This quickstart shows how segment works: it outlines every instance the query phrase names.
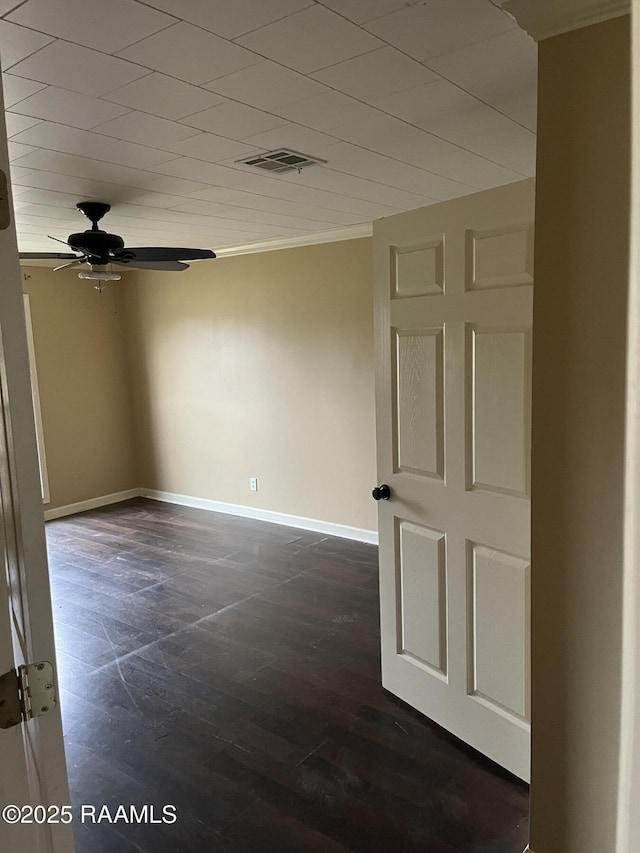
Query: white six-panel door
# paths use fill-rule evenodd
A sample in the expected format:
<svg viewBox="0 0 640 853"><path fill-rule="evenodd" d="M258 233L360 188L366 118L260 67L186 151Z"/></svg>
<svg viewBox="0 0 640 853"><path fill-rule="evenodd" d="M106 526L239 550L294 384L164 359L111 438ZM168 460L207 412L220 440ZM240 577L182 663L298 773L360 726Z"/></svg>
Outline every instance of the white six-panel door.
<svg viewBox="0 0 640 853"><path fill-rule="evenodd" d="M529 704L530 378L534 182L526 181L378 221L374 227L374 260L376 320L378 479L391 487L391 499L379 502L382 660L383 686L442 726L522 778L528 779L530 746Z"/></svg>

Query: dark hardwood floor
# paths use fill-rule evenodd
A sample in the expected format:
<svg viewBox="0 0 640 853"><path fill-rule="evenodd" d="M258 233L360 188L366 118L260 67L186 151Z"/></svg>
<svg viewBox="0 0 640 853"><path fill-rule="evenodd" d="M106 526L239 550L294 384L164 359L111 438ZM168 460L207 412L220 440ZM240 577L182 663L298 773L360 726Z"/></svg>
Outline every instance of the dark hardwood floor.
<svg viewBox="0 0 640 853"><path fill-rule="evenodd" d="M346 853L522 853L527 841L528 788L384 692L380 685L376 547L261 522L139 500L47 523L63 719L78 853L307 853ZM153 817L161 821L163 805L176 806L175 823L124 823L116 805L154 806ZM118 822L80 823L79 804L106 806Z"/></svg>

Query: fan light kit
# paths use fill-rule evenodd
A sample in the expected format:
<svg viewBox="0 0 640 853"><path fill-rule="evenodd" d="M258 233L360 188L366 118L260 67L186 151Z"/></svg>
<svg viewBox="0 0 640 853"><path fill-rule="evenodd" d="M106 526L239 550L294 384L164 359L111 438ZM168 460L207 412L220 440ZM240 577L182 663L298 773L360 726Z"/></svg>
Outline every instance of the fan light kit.
<svg viewBox="0 0 640 853"><path fill-rule="evenodd" d="M91 229L69 235L67 241L59 241L70 247L75 254L67 253L19 253L22 260L43 259L60 259L68 262L56 267L54 271L87 263L91 272L79 272L79 278L97 281L96 290L103 291L101 282L121 280L119 274L106 271L106 266L112 264L128 268L173 271L183 271L190 266L183 261L189 260L212 259L216 257L215 253L209 249L180 248L172 247L148 247L126 248L123 240L120 236L103 231L98 227L98 223L111 208L109 204L101 202L87 201L79 202L76 206L92 223Z"/></svg>
<svg viewBox="0 0 640 853"><path fill-rule="evenodd" d="M80 272L77 278L96 281L116 281L121 280L121 274L112 273L102 270L94 269L90 272Z"/></svg>

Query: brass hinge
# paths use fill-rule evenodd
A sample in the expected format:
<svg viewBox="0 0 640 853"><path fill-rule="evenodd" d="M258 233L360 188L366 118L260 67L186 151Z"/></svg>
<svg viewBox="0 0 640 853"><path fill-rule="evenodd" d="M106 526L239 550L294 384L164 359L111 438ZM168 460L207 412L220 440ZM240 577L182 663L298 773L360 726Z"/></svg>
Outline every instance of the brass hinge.
<svg viewBox="0 0 640 853"><path fill-rule="evenodd" d="M23 665L0 676L0 728L7 729L27 721L34 717L45 715L55 708L57 704L54 668L51 663L44 661L33 664Z"/></svg>

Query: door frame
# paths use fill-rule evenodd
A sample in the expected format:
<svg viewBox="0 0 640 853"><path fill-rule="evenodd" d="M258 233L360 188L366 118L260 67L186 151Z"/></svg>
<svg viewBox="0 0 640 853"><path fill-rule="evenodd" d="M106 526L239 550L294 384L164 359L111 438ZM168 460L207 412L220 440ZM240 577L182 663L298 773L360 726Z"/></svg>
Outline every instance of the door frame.
<svg viewBox="0 0 640 853"><path fill-rule="evenodd" d="M0 464L0 473L3 483L0 518L7 540L7 579L14 629L14 666L41 661L51 661L57 672L42 497L39 470L21 275L11 199L7 140L2 89L0 84L0 172L6 177L7 187L0 202L0 246L0 381L4 435ZM58 707L48 714L34 718L22 726L25 760L29 774L30 804L69 805L69 795L60 711ZM74 849L71 825L51 824L39 827L36 853L71 853Z"/></svg>

